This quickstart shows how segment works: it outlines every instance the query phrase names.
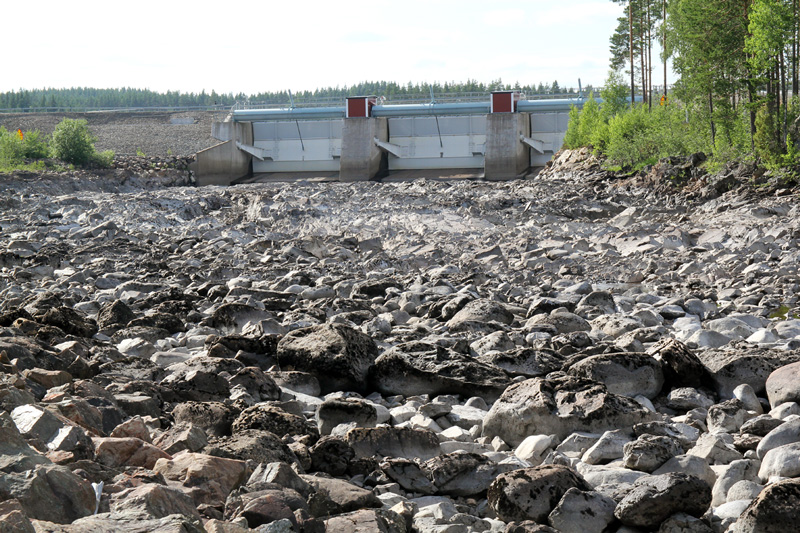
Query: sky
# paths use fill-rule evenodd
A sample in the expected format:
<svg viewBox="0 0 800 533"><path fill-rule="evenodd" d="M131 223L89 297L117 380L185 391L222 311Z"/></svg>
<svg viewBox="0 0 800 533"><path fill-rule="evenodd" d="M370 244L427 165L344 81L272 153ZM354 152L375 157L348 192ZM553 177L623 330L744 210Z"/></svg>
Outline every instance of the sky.
<svg viewBox="0 0 800 533"><path fill-rule="evenodd" d="M339 1L329 0L242 0L204 3L179 0L113 2L88 0L39 0L35 2L4 2L4 20L18 22L4 25L4 52L0 67L0 92L23 89L85 87L104 88L128 87L158 91L254 93L285 90L299 91L325 87L348 86L364 81L393 81L403 84L475 80L487 83L499 78L505 83L536 84L557 81L562 88L602 84L608 74L610 37L624 8L610 0L524 0L513 2L462 0Z"/></svg>

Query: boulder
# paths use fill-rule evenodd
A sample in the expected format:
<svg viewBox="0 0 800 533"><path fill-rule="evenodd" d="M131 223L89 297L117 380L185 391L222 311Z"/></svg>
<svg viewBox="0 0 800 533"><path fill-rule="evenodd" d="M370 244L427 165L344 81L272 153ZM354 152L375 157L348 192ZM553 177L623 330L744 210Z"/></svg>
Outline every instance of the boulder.
<svg viewBox="0 0 800 533"><path fill-rule="evenodd" d="M655 529L671 515L681 512L697 517L702 516L707 510L711 502L711 488L701 479L682 473L669 473L658 475L646 476L636 481L633 488L618 504L614 514L624 525L646 529Z"/></svg>
<svg viewBox="0 0 800 533"><path fill-rule="evenodd" d="M209 436L221 436L230 435L233 422L237 417L239 413L233 406L219 402L182 402L175 406L172 412L173 417L176 423L191 424L200 428Z"/></svg>
<svg viewBox="0 0 800 533"><path fill-rule="evenodd" d="M690 387L697 388L711 383L711 378L701 360L684 344L673 338L665 337L650 348L647 353L661 363L664 376L664 386L668 390L674 387Z"/></svg>
<svg viewBox="0 0 800 533"><path fill-rule="evenodd" d="M563 363L563 358L548 350L542 350L531 348L518 348L505 352L489 352L478 357L477 360L492 367L496 367L513 376L540 377L560 369Z"/></svg>
<svg viewBox="0 0 800 533"><path fill-rule="evenodd" d="M571 366L568 371L570 375L604 383L610 393L631 397L641 395L653 400L660 392L664 382L664 378L661 364L649 355L641 353L620 353L618 354L601 354L588 357Z"/></svg>
<svg viewBox="0 0 800 533"><path fill-rule="evenodd" d="M170 455L157 447L142 440L134 437L118 438L106 437L108 438L94 438L95 454L96 461L106 466L111 467L137 466L152 470L158 460L171 459Z"/></svg>
<svg viewBox="0 0 800 533"><path fill-rule="evenodd" d="M484 420L482 434L486 437L498 436L511 446L517 446L530 434L555 434L560 441L575 432L601 433L608 430L630 428L635 424L657 419L658 415L648 410L632 399L611 393L603 384L575 377L561 377L552 379L534 378L511 385L494 404Z"/></svg>
<svg viewBox="0 0 800 533"><path fill-rule="evenodd" d="M225 517L232 521L238 518L244 518L251 529L280 520L289 520L292 525L297 525L296 511L308 513L309 509L305 499L298 493L290 488L277 487L257 490L250 492L241 490L231 494L228 498L225 505Z"/></svg>
<svg viewBox="0 0 800 533"><path fill-rule="evenodd" d="M488 490L489 505L498 518L506 522L531 520L544 524L549 516L569 489L574 488L584 491L591 490L585 480L571 468L567 466L552 464L511 471L500 475L492 482Z"/></svg>
<svg viewBox="0 0 800 533"><path fill-rule="evenodd" d="M426 394L432 395L455 394L470 396L480 395L490 402L496 400L511 381L504 372L498 368L480 362L470 357L438 345L421 342L414 342L393 347L386 351L378 357L370 374L370 382L377 391L385 395L401 394L407 396Z"/></svg>
<svg viewBox="0 0 800 533"><path fill-rule="evenodd" d="M367 508L381 508L383 504L372 491L364 489L346 481L338 479L307 475L299 476L313 488L319 501L327 508L327 513L332 515L345 513ZM311 503L311 513L315 516L321 516L315 506Z"/></svg>
<svg viewBox="0 0 800 533"><path fill-rule="evenodd" d="M469 302L451 318L447 322L448 329L452 332L465 332L463 331L489 333L501 329L503 325L511 324L514 319L513 313L503 304L496 301L485 299L478 299Z"/></svg>
<svg viewBox="0 0 800 533"><path fill-rule="evenodd" d="M171 459L159 459L153 467L154 472L162 474L167 480L176 482L182 485L186 493L190 495L196 505L205 504L222 505L232 490L246 482L251 473L246 462L242 461L194 453L182 453Z"/></svg>
<svg viewBox="0 0 800 533"><path fill-rule="evenodd" d="M289 333L279 341L277 349L277 359L283 370L300 370L314 374L318 379L323 394L341 390L365 391L367 387L367 375L378 354L377 346L370 337L359 331L341 324L327 324L298 329Z"/></svg>
<svg viewBox="0 0 800 533"><path fill-rule="evenodd" d="M40 464L25 472L0 475L0 494L5 499L17 499L28 518L64 524L89 515L95 511L95 493L90 483L72 472L68 468L51 464Z"/></svg>
<svg viewBox="0 0 800 533"><path fill-rule="evenodd" d="M800 362L795 362L776 369L768 376L765 385L767 396L771 406L776 406L786 402L800 402Z"/></svg>
<svg viewBox="0 0 800 533"><path fill-rule="evenodd" d="M800 477L800 442L794 442L794 443L782 445L771 449L764 454L759 471L759 476L763 482L770 482L783 477Z"/></svg>
<svg viewBox="0 0 800 533"><path fill-rule="evenodd" d="M408 530L404 519L399 515L391 510L375 509L364 509L353 512L342 514L324 520L324 524L327 531L342 533L406 533Z"/></svg>
<svg viewBox="0 0 800 533"><path fill-rule="evenodd" d="M92 320L87 318L80 313L68 307L55 307L47 310L43 316L37 318L42 323L59 328L68 334L80 337L86 337L90 338L96 334L98 330L96 323Z"/></svg>
<svg viewBox="0 0 800 533"><path fill-rule="evenodd" d="M298 459L290 449L277 435L265 430L250 429L243 430L232 436L212 438L203 451L209 455L258 463L285 462L290 464L297 463Z"/></svg>
<svg viewBox="0 0 800 533"><path fill-rule="evenodd" d="M562 533L603 533L610 524L615 521L614 511L617 503L609 497L594 491L583 491L577 488L570 488L565 493L548 517L549 524L558 531Z"/></svg>
<svg viewBox="0 0 800 533"><path fill-rule="evenodd" d="M751 386L756 394L764 394L766 382L772 372L789 364L800 361L800 351L784 352L762 349L750 349L744 350L730 349L728 350L708 350L699 352L698 356L707 370L718 394L724 399L732 398L734 390L740 385L745 383Z"/></svg>
<svg viewBox="0 0 800 533"><path fill-rule="evenodd" d="M758 444L756 451L759 458L763 459L767 452L774 448L788 444L800 442L800 417L795 416L790 419L777 425L765 435L763 437Z"/></svg>
<svg viewBox="0 0 800 533"><path fill-rule="evenodd" d="M787 479L768 485L750 504L740 516L732 528L732 533L782 533L790 531L795 531L800 520L800 479Z"/></svg>
<svg viewBox="0 0 800 533"><path fill-rule="evenodd" d="M624 453L623 460L623 464L627 468L651 473L660 467L670 459L682 453L682 449L680 445L676 440L666 436L642 435L636 440L625 444L623 449Z"/></svg>
<svg viewBox="0 0 800 533"><path fill-rule="evenodd" d="M200 518L195 505L191 498L179 489L154 483L148 483L138 487L115 494L111 504L112 516L125 513L129 516L137 515L143 520L166 517L174 514L178 514L190 517Z"/></svg>
<svg viewBox="0 0 800 533"><path fill-rule="evenodd" d="M438 437L432 431L398 427L378 427L374 428L354 428L347 432L346 439L355 452L357 458L382 457L398 457L405 458L409 457L427 460L437 456L442 453Z"/></svg>
<svg viewBox="0 0 800 533"><path fill-rule="evenodd" d="M265 404L257 404L242 411L233 423L231 428L234 435L244 430L258 430L271 432L279 437L311 435L315 440L318 436L318 431L315 425L308 421L303 417L285 411L276 406Z"/></svg>
<svg viewBox="0 0 800 533"><path fill-rule="evenodd" d="M340 424L354 423L358 427L375 427L377 423L377 410L373 403L361 399L353 398L331 398L323 402L318 408L315 414L315 418L319 432L321 435L329 435L334 428Z"/></svg>
<svg viewBox="0 0 800 533"><path fill-rule="evenodd" d="M498 475L517 468L516 464L499 464L489 460L486 456L473 453L449 453L428 460L422 465L422 469L433 483L437 493L460 497L478 496L484 494Z"/></svg>

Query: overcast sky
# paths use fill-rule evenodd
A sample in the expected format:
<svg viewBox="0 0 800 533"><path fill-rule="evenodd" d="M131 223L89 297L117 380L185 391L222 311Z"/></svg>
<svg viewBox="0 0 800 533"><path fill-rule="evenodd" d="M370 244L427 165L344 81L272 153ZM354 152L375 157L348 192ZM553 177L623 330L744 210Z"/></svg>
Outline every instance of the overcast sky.
<svg viewBox="0 0 800 533"><path fill-rule="evenodd" d="M624 8L608 0L525 0L514 2L459 0L342 1L326 0L240 0L202 3L171 0L118 2L86 0L39 0L35 2L4 1L4 51L0 67L0 92L22 89L84 87L107 88L130 87L159 91L252 93L289 89L294 91L380 80L419 83L476 80L487 83L500 78L506 83L534 84L558 82L563 87L577 87L577 83L601 85L607 74L609 59L609 39Z"/></svg>

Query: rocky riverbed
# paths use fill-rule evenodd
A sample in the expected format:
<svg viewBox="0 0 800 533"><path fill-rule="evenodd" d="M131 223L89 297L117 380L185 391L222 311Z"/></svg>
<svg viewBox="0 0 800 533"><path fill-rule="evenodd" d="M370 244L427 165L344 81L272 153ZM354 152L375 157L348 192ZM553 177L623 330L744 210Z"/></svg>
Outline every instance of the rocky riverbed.
<svg viewBox="0 0 800 533"><path fill-rule="evenodd" d="M586 152L566 152L534 179L503 182L418 180L395 183L280 183L194 188L188 172L170 165L146 169L135 162L101 173L1 176L0 207L0 531L52 532L439 532L795 532L800 514L800 308L798 191L783 179L749 175L743 167L704 177L696 159L666 161L638 176L609 176Z"/></svg>

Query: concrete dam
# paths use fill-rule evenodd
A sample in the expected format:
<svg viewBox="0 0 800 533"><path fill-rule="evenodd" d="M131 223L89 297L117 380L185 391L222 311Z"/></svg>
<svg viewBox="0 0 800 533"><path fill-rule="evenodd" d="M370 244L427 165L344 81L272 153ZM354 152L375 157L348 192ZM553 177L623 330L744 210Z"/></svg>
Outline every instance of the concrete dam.
<svg viewBox="0 0 800 533"><path fill-rule="evenodd" d="M262 175L316 173L343 181L363 181L388 176L400 171L432 170L432 176L461 168L490 180L508 180L525 175L531 168L543 166L562 145L571 106L583 107L584 97L557 99L524 100L516 91L493 92L485 101L440 103L433 100L429 103L388 105L375 96L348 97L343 107L234 109L224 121L213 123L212 134L221 143L198 153L194 169L199 185L228 185L250 177Z"/></svg>

